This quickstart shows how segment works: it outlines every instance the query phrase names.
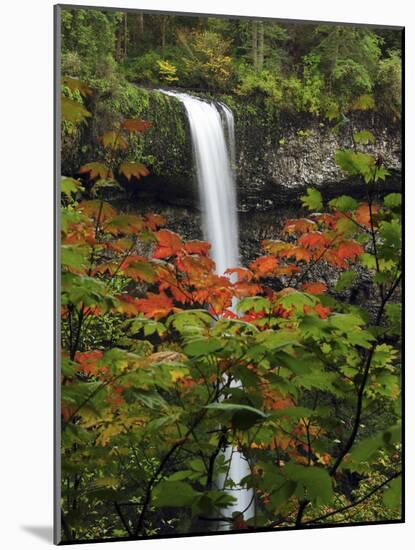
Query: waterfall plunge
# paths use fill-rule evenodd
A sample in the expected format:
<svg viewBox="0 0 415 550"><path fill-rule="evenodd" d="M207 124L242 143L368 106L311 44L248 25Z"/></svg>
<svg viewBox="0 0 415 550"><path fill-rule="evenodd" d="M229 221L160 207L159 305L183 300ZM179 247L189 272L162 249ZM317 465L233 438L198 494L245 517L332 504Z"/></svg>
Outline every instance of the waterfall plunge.
<svg viewBox="0 0 415 550"><path fill-rule="evenodd" d="M205 238L211 243L211 254L216 266L216 272L222 275L227 268L235 267L239 264L238 241L238 232L235 183L233 169L235 154L234 119L231 111L225 104L209 102L187 94L161 90L165 94L175 97L183 103L189 120L202 212ZM237 499L234 504L226 509L226 515L231 516L233 512L244 512L244 519L254 516L253 491L239 487L239 481L251 472L248 463L243 454L229 446L225 451L225 459L230 460L228 473L217 480L218 488L222 488L229 477L237 485L232 489L225 490ZM223 528L229 527L224 524Z"/></svg>

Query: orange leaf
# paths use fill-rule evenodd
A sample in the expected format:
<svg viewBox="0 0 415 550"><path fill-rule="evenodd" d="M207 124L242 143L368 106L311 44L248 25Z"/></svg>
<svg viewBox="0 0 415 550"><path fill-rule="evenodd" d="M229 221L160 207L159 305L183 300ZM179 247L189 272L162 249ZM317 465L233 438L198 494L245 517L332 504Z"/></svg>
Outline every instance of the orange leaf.
<svg viewBox="0 0 415 550"><path fill-rule="evenodd" d="M370 210L372 211L372 222L375 226L375 218L377 215L379 209L378 205L372 205L370 209L368 203L363 203L356 209L355 214L355 220L360 224L366 227L370 227L371 214Z"/></svg>
<svg viewBox="0 0 415 550"><path fill-rule="evenodd" d="M154 213L149 213L144 216L144 218L148 227L152 230L156 230L159 226L162 226L166 224L166 220L162 215Z"/></svg>
<svg viewBox="0 0 415 550"><path fill-rule="evenodd" d="M346 241L343 241L338 247L336 251L338 257L342 260L347 259L354 260L357 256L361 255L364 251L363 247L359 243L354 240L350 240Z"/></svg>
<svg viewBox="0 0 415 550"><path fill-rule="evenodd" d="M331 240L327 235L318 231L312 231L299 236L298 243L306 247L313 249L318 248L322 248L330 244Z"/></svg>
<svg viewBox="0 0 415 550"><path fill-rule="evenodd" d="M133 247L134 244L133 241L127 238L123 238L110 242L106 243L108 248L109 249L114 251L115 252L120 253L125 252Z"/></svg>
<svg viewBox="0 0 415 550"><path fill-rule="evenodd" d="M314 309L316 313L320 316L321 319L326 319L326 318L331 312L331 311L330 307L323 307L320 303L316 305Z"/></svg>
<svg viewBox="0 0 415 550"><path fill-rule="evenodd" d="M122 128L128 131L133 132L143 132L152 125L151 124L151 123L147 121L138 119L126 119L121 123Z"/></svg>
<svg viewBox="0 0 415 550"><path fill-rule="evenodd" d="M250 296L255 296L262 292L262 286L243 281L239 281L234 283L234 287L235 296L239 298Z"/></svg>
<svg viewBox="0 0 415 550"><path fill-rule="evenodd" d="M114 262L108 262L96 265L91 274L93 276L94 276L99 273L100 274L107 274L111 276L116 272L118 265Z"/></svg>
<svg viewBox="0 0 415 550"><path fill-rule="evenodd" d="M209 251L211 247L210 243L202 241L196 240L192 240L187 242L186 242L184 247L186 251L190 254L208 255Z"/></svg>
<svg viewBox="0 0 415 550"><path fill-rule="evenodd" d="M138 311L144 313L145 317L152 318L158 320L165 317L174 309L173 301L163 292L159 294L148 293L146 298L140 299L136 301Z"/></svg>
<svg viewBox="0 0 415 550"><path fill-rule="evenodd" d="M74 405L62 405L61 410L62 417L65 422L66 422L70 419L77 409L78 408Z"/></svg>
<svg viewBox="0 0 415 550"><path fill-rule="evenodd" d="M98 362L103 358L103 352L99 350L93 350L95 351L81 352L77 352L75 355L75 360L80 366L79 370L83 372L88 375L95 375L99 372Z"/></svg>
<svg viewBox="0 0 415 550"><path fill-rule="evenodd" d="M302 290L307 293L316 295L324 293L327 291L327 287L324 283L320 282L310 282L308 283L304 283L301 287Z"/></svg>
<svg viewBox="0 0 415 550"><path fill-rule="evenodd" d="M78 206L81 211L85 214L97 220L99 216L100 222L104 222L116 216L117 214L116 210L108 203L100 200L91 200L87 201L81 201Z"/></svg>
<svg viewBox="0 0 415 550"><path fill-rule="evenodd" d="M283 231L284 231L290 234L293 233L305 233L312 230L316 228L316 223L310 219L304 218L296 219L287 220L284 226Z"/></svg>
<svg viewBox="0 0 415 550"><path fill-rule="evenodd" d="M157 266L157 274L159 278L159 291L169 290L173 296L176 301L183 303L190 302L189 295L186 293L181 284L177 279L174 272L174 267L169 264L161 266Z"/></svg>
<svg viewBox="0 0 415 550"><path fill-rule="evenodd" d="M327 317L331 312L331 311L330 307L323 307L321 303L319 303L313 308L309 306L305 305L304 304L303 310L305 314L312 313L316 313L322 319L326 319Z"/></svg>
<svg viewBox="0 0 415 550"><path fill-rule="evenodd" d="M327 228L331 229L335 229L340 212L336 212L335 214L323 213L314 213L309 216L321 224L327 226Z"/></svg>
<svg viewBox="0 0 415 550"><path fill-rule="evenodd" d="M178 234L166 229L164 229L154 233L160 246L153 252L153 258L160 259L167 258L176 254L183 248L183 242Z"/></svg>
<svg viewBox="0 0 415 550"><path fill-rule="evenodd" d="M230 275L231 280L233 280L232 275L236 275L236 281L239 282L248 282L252 280L254 276L252 272L249 269L240 267L238 268L232 268L228 269L225 271L225 275Z"/></svg>
<svg viewBox="0 0 415 550"><path fill-rule="evenodd" d="M283 266L279 266L275 271L275 275L284 276L290 276L301 271L301 269L297 266L293 264L288 264L290 265Z"/></svg>
<svg viewBox="0 0 415 550"><path fill-rule="evenodd" d="M308 263L310 260L310 254L308 250L304 248L300 247L294 247L280 254L285 257L290 258L294 257L297 262L302 261L302 260Z"/></svg>
<svg viewBox="0 0 415 550"><path fill-rule="evenodd" d="M273 275L275 271L279 264L277 259L273 256L263 256L258 258L250 264L250 268L254 273L257 278Z"/></svg>
<svg viewBox="0 0 415 550"><path fill-rule="evenodd" d="M232 284L227 277L217 275L213 273L211 273L201 281L199 289L193 293L193 297L196 302L203 304L210 304L216 314L221 314L224 310L232 305L233 292L232 289Z"/></svg>
<svg viewBox="0 0 415 550"><path fill-rule="evenodd" d="M89 174L89 180L93 180L97 178L104 179L113 178L113 174L111 170L108 166L103 163L97 162L92 162L84 165L79 168L79 173L84 174Z"/></svg>
<svg viewBox="0 0 415 550"><path fill-rule="evenodd" d="M176 264L179 269L189 275L189 277L199 279L205 275L209 274L213 270L215 265L213 261L209 258L205 256L193 255L189 255L177 259Z"/></svg>
<svg viewBox="0 0 415 550"><path fill-rule="evenodd" d="M145 165L141 163L132 162L128 161L124 161L119 165L118 170L121 173L126 177L129 182L131 182L131 180L134 176L138 181L143 176L149 175L149 172Z"/></svg>
<svg viewBox="0 0 415 550"><path fill-rule="evenodd" d="M137 299L129 295L120 295L116 297L118 298L119 303L114 309L116 312L127 315L132 316L136 316L140 311L138 308Z"/></svg>

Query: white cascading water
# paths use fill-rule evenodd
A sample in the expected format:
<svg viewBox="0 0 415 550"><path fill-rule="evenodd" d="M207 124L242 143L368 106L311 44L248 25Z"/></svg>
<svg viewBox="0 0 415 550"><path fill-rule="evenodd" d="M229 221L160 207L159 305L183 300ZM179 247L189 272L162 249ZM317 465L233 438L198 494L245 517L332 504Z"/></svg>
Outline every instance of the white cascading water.
<svg viewBox="0 0 415 550"><path fill-rule="evenodd" d="M238 227L237 218L235 180L234 176L235 148L234 120L232 111L222 103L209 102L185 93L160 90L164 93L177 98L183 103L189 120L202 212L205 238L211 243L211 254L216 266L216 272L222 275L228 268L238 266L239 262ZM242 478L250 474L249 464L241 452L229 446L225 450L224 454L229 463L228 473L217 480L218 487L223 488L226 481L230 478L235 484L235 488L225 490L236 499L234 504L226 509L226 515L231 517L234 512L243 512L245 520L254 516L253 490L238 486ZM224 524L223 529L230 525Z"/></svg>

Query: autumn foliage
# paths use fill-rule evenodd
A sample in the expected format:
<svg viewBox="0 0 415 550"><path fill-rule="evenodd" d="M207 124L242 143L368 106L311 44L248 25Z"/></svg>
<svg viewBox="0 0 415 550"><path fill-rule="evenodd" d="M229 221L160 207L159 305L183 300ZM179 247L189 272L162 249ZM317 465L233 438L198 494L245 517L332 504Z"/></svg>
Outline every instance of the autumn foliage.
<svg viewBox="0 0 415 550"><path fill-rule="evenodd" d="M400 417L399 305L396 299L401 277L400 234L400 194L376 196L368 184L367 201L341 196L324 205L319 191L311 190L302 200L311 209L308 217L286 220L277 239L259 242L258 257L251 262L217 275L208 242L184 239L169 229L169 221L158 213L134 214L120 212L100 195L118 174L137 186L149 170L132 158L118 165L108 160L85 164L80 170L81 179L62 179L61 245L62 381L62 503L64 536L69 540L119 536L137 537L178 531L201 532L215 528L209 518L221 517L235 530L349 521L348 507L356 506L344 480L352 478L384 497L384 511L399 508L400 472ZM222 488L215 482L228 468L222 451L228 444L243 450L252 471L243 484L254 491L256 518L228 517L226 511L233 498L225 490L233 486L230 478ZM146 131L148 121L127 120L101 138L104 149L128 152L129 133ZM371 281L371 304L369 308L350 299L362 274ZM379 409L388 411L373 424L372 419ZM367 522L372 520L370 513L357 510Z"/></svg>

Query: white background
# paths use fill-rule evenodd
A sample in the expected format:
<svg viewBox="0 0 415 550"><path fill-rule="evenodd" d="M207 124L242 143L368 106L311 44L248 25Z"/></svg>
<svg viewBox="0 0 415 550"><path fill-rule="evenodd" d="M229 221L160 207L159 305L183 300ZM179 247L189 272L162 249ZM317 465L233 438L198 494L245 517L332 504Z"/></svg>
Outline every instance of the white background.
<svg viewBox="0 0 415 550"><path fill-rule="evenodd" d="M53 35L53 0L7 0L0 9L0 51L2 55L0 86L0 159L0 256L1 260L0 309L0 423L0 546L8 550L46 547L51 544L52 512L52 430L53 270L52 255L53 245L52 200L53 178L53 95L52 91ZM169 540L114 543L107 549L141 547L149 550L207 548L213 545L219 550L234 545L244 549L254 545L264 550L273 548L342 549L373 547L377 550L412 547L415 536L415 511L414 410L413 319L414 301L413 282L415 278L412 251L415 237L414 190L414 129L415 20L410 9L412 2L401 0L298 0L281 2L234 0L212 0L202 3L189 0L105 0L84 2L78 0L78 4L211 13L384 24L406 26L407 44L407 136L406 143L407 159L406 198L407 220L407 348L406 371L407 401L407 525L398 525L255 534ZM98 548L95 544L84 548Z"/></svg>

